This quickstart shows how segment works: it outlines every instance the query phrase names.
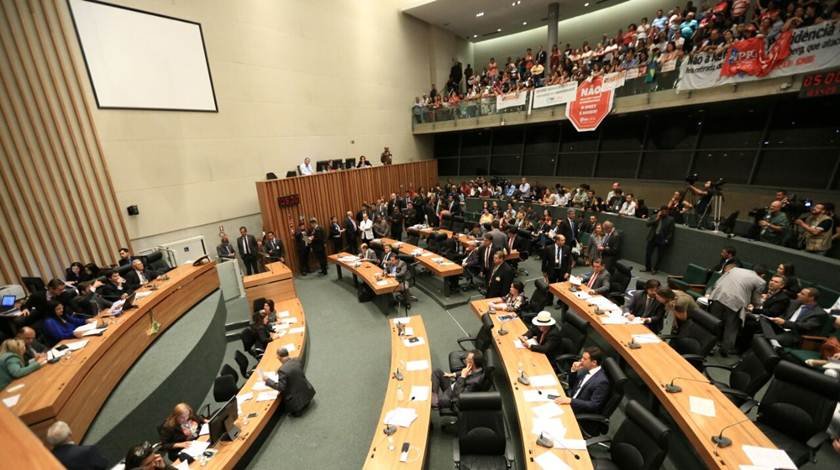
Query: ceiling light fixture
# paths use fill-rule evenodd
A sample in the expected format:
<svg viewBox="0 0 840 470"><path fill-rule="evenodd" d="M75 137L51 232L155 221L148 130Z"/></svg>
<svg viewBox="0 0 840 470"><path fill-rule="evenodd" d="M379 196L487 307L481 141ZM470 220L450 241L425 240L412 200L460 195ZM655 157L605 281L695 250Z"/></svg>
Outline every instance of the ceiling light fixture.
<svg viewBox="0 0 840 470"><path fill-rule="evenodd" d="M480 17L484 16L485 13L482 11L475 14L476 17Z"/></svg>
<svg viewBox="0 0 840 470"><path fill-rule="evenodd" d="M591 4L588 2L584 4L584 7L587 7Z"/></svg>
<svg viewBox="0 0 840 470"><path fill-rule="evenodd" d="M527 21L523 21L522 24L523 26L527 25Z"/></svg>
<svg viewBox="0 0 840 470"><path fill-rule="evenodd" d="M474 33L473 38L477 38L477 36L479 35L475 34Z"/></svg>
<svg viewBox="0 0 840 470"><path fill-rule="evenodd" d="M498 27L497 32L501 32L502 30L503 29L499 28Z"/></svg>

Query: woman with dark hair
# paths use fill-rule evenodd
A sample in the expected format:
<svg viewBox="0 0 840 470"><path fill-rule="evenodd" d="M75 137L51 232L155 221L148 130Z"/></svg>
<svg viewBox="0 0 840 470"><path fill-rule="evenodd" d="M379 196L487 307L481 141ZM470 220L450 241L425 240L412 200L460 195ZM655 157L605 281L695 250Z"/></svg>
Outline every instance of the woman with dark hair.
<svg viewBox="0 0 840 470"><path fill-rule="evenodd" d="M89 279L87 276L84 265L81 262L75 261L70 264L70 265L65 272L65 280L69 283L76 284L84 281Z"/></svg>
<svg viewBox="0 0 840 470"><path fill-rule="evenodd" d="M784 288L784 292L793 299L795 299L797 295L802 288L801 284L797 276L796 277L795 266L791 263L782 263L777 266L776 274L782 276L786 279L786 284Z"/></svg>
<svg viewBox="0 0 840 470"><path fill-rule="evenodd" d="M161 443L161 450L166 451L170 460L173 461L177 460L179 455L182 451L190 446L190 442L198 438L200 433L201 426L207 420L196 415L191 406L185 403L178 403L158 429Z"/></svg>
<svg viewBox="0 0 840 470"><path fill-rule="evenodd" d="M255 342L254 347L264 351L269 343L276 337L276 334L272 332L269 320L269 315L264 313L265 307L264 310L255 312L252 317L252 324L248 327L252 329Z"/></svg>
<svg viewBox="0 0 840 470"><path fill-rule="evenodd" d="M101 319L93 318L86 318L69 311L65 311L65 306L61 303L54 301L49 301L47 315L43 326L45 334L52 344L53 344L65 339L78 338L82 337L82 333L74 331L79 327L88 323L97 322L97 327L101 327L105 325Z"/></svg>

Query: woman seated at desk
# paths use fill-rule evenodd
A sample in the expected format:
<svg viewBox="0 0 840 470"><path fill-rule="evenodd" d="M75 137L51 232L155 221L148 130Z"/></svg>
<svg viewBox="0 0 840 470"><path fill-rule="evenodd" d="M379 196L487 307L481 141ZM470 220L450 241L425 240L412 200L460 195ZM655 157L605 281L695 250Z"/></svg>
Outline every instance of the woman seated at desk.
<svg viewBox="0 0 840 470"><path fill-rule="evenodd" d="M254 334L255 343L254 347L259 349L265 351L268 343L277 338L277 334L272 332L269 316L262 311L259 311L254 313L250 327Z"/></svg>
<svg viewBox="0 0 840 470"><path fill-rule="evenodd" d="M268 323L269 325L277 322L277 313L275 309L275 302L271 299L266 299L258 299L255 305L257 309L254 313L264 315L268 317Z"/></svg>
<svg viewBox="0 0 840 470"><path fill-rule="evenodd" d="M199 437L202 426L207 420L196 415L191 407L185 403L180 403L175 406L173 410L158 429L161 442L161 450L167 452L170 460L174 462L182 451L190 446L190 442Z"/></svg>
<svg viewBox="0 0 840 470"><path fill-rule="evenodd" d="M24 341L20 339L6 339L0 346L0 391L15 379L25 376L41 367L46 361L45 357L40 359L31 361L27 366L24 356L26 348Z"/></svg>
<svg viewBox="0 0 840 470"><path fill-rule="evenodd" d="M490 308L494 311L499 311L512 312L514 316L518 316L519 312L526 306L527 302L524 292L524 284L520 281L514 281L511 285L509 293L498 302L490 303Z"/></svg>
<svg viewBox="0 0 840 470"><path fill-rule="evenodd" d="M64 339L78 338L82 337L82 333L74 331L79 327L88 323L97 322L97 327L101 327L105 325L101 319L84 317L71 312L65 312L65 308L63 304L55 301L49 301L47 316L44 322L44 331L51 344L55 344Z"/></svg>

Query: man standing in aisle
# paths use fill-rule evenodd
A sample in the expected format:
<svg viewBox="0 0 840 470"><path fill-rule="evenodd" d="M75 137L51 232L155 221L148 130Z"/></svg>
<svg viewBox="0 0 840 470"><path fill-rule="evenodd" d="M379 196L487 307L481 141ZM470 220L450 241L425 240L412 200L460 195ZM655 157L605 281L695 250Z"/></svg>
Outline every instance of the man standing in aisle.
<svg viewBox="0 0 840 470"><path fill-rule="evenodd" d="M725 357L735 352L736 341L742 325L743 312L746 306L751 304L755 305L760 303L761 293L765 287L765 281L752 270L736 267L735 262L729 262L724 266L722 275L717 281L709 294L710 305L709 312L723 320L723 337L720 354Z"/></svg>
<svg viewBox="0 0 840 470"><path fill-rule="evenodd" d="M597 248L604 265L607 270L611 273L613 272L615 264L618 260L620 256L621 235L620 234L611 221L605 221L602 225L604 232L604 237L601 243Z"/></svg>
<svg viewBox="0 0 840 470"><path fill-rule="evenodd" d="M320 267L320 275L327 275L327 265L325 248L326 236L324 229L319 225L317 219L313 217L310 219L311 235L309 238L311 249L319 263Z"/></svg>
<svg viewBox="0 0 840 470"><path fill-rule="evenodd" d="M646 223L648 229L644 272L651 272L656 275L662 258L663 252L670 243L673 236L675 224L674 219L670 214L667 206L661 206L654 219L649 219ZM656 262L653 263L654 252L657 252Z"/></svg>
<svg viewBox="0 0 840 470"><path fill-rule="evenodd" d="M257 245L255 237L247 233L247 229L244 225L239 228L240 236L237 241L237 245L240 257L243 261L246 268L246 274L250 275L258 273L257 258Z"/></svg>
<svg viewBox="0 0 840 470"><path fill-rule="evenodd" d="M285 347L277 349L277 356L281 364L281 366L277 372L277 382L268 377L263 377L265 385L276 390L280 393L285 411L289 412L292 416L299 417L310 403L316 392L314 388L305 376L301 361L290 357L288 351ZM262 371L258 372L262 377Z"/></svg>
<svg viewBox="0 0 840 470"><path fill-rule="evenodd" d="M304 224L303 220L299 221L298 226L294 233L295 246L299 262L300 270L301 275L306 276L309 272L309 238L305 227L305 223Z"/></svg>
<svg viewBox="0 0 840 470"><path fill-rule="evenodd" d="M357 238L359 229L355 219L354 218L352 211L347 211L345 220L344 221L344 229L346 241L346 251L352 254L357 254Z"/></svg>

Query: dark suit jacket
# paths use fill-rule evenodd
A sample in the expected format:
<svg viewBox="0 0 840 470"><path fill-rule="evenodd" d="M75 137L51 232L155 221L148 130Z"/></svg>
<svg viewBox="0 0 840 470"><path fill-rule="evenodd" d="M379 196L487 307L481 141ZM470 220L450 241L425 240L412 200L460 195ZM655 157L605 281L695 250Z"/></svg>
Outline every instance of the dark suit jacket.
<svg viewBox="0 0 840 470"><path fill-rule="evenodd" d="M782 328L790 329L793 334L800 335L812 335L817 333L823 325L827 314L819 305L814 305L810 310L799 315L795 322L788 321L801 305L798 301L792 301L789 306L787 311L784 315L785 322Z"/></svg>
<svg viewBox="0 0 840 470"><path fill-rule="evenodd" d="M559 351L562 341L562 336L558 328L552 326L543 339L542 343L530 346L530 351L540 352L546 354L551 361ZM526 338L534 338L539 342L541 333L536 325L530 325L527 333L525 334Z"/></svg>
<svg viewBox="0 0 840 470"><path fill-rule="evenodd" d="M651 318L651 322L645 325L654 332L659 333L662 327L665 314L665 306L654 298L651 302L649 307L646 309L647 293L643 290L637 290L631 295L631 299L628 308L629 313L636 317L647 318Z"/></svg>
<svg viewBox="0 0 840 470"><path fill-rule="evenodd" d="M55 447L52 451L55 456L59 461L63 465L69 470L104 470L111 467L106 460L95 446L91 446L71 444L63 444Z"/></svg>
<svg viewBox="0 0 840 470"><path fill-rule="evenodd" d="M124 287L125 287L132 291L138 289L141 285L139 276L135 270L132 269L126 273L125 278L126 281ZM143 271L143 275L147 281L151 281L157 277L157 274L147 269Z"/></svg>
<svg viewBox="0 0 840 470"><path fill-rule="evenodd" d="M647 241L652 241L659 245L669 245L673 237L675 222L673 216L667 215L658 222L656 218L650 219L646 222L648 228ZM662 222L661 229L659 234L656 233L658 223Z"/></svg>
<svg viewBox="0 0 840 470"><path fill-rule="evenodd" d="M101 295L104 299L111 302L115 302L120 299L123 294L127 294L130 292L127 286L124 284L122 289L120 289L114 284L108 280L103 283L104 284L97 289L97 293Z"/></svg>
<svg viewBox="0 0 840 470"><path fill-rule="evenodd" d="M313 230L312 235L313 237L310 243L310 248L313 252L320 253L325 251L326 234L323 228L319 225Z"/></svg>
<svg viewBox="0 0 840 470"><path fill-rule="evenodd" d="M178 443L185 442L188 440L187 438L179 427L168 427L161 424L158 429L161 445L161 449L167 452L170 460L175 461L177 457L183 450L181 449L173 448L173 445ZM204 420L193 414L189 419L198 423L200 427Z"/></svg>
<svg viewBox="0 0 840 470"><path fill-rule="evenodd" d="M302 363L299 359L288 359L280 368L277 372L279 378L276 382L270 379L266 379L266 385L280 392L280 394L287 411L293 413L302 411L311 401L316 392L311 384L304 375Z"/></svg>
<svg viewBox="0 0 840 470"><path fill-rule="evenodd" d="M571 266L572 258L571 249L565 245L561 248L562 252L561 260L559 266L556 262L556 243L552 243L544 248L542 259L542 272L547 273L550 277L554 276L558 280L562 280L565 275L571 271Z"/></svg>
<svg viewBox="0 0 840 470"><path fill-rule="evenodd" d="M273 240L266 240L264 247L266 253L270 258L274 259L285 258L285 249L283 243L278 237Z"/></svg>
<svg viewBox="0 0 840 470"><path fill-rule="evenodd" d="M389 264L390 258L397 256L397 254L393 251L389 252L391 253L384 253L383 251L383 256L379 266L383 268L383 269L387 269L387 268Z"/></svg>
<svg viewBox="0 0 840 470"><path fill-rule="evenodd" d="M341 237L340 225L337 223L331 223L330 225L329 236L332 239L340 239Z"/></svg>
<svg viewBox="0 0 840 470"><path fill-rule="evenodd" d="M236 241L237 250L238 250L240 257L244 259L245 256L244 251L244 245L247 244L248 248L249 256L256 256L257 252L257 245L256 238L250 234L246 234L244 240L242 236L238 237Z"/></svg>
<svg viewBox="0 0 840 470"><path fill-rule="evenodd" d="M31 325L47 317L47 313L49 309L45 291L32 293L22 307L24 309L29 309L30 315L23 320L23 325ZM52 299L63 304L66 309L70 306L70 302L74 296L71 292L67 291Z"/></svg>
<svg viewBox="0 0 840 470"><path fill-rule="evenodd" d="M620 252L621 240L621 235L617 229L613 229L612 233L607 240L606 244L604 245L604 249L601 253L602 258L611 258L615 260L619 257Z"/></svg>
<svg viewBox="0 0 840 470"><path fill-rule="evenodd" d="M600 413L609 396L610 384L605 372L601 368L585 383L576 398L572 398L571 405L574 413ZM576 392L579 384L588 372L582 370L575 374L570 374L569 379L569 396L573 397Z"/></svg>
<svg viewBox="0 0 840 470"><path fill-rule="evenodd" d="M503 297L509 293L511 283L513 282L514 276L513 270L505 261L495 269L495 273L491 268L491 274L488 280L488 284L486 298Z"/></svg>
<svg viewBox="0 0 840 470"><path fill-rule="evenodd" d="M784 290L780 290L775 294L766 298L760 309L755 309L752 313L767 315L765 316L776 317L785 314L787 311L791 302L790 298Z"/></svg>
<svg viewBox="0 0 840 470"><path fill-rule="evenodd" d="M611 277L609 272L605 269L603 269L594 282L592 288L597 294L604 295L608 294L610 291L610 287ZM583 286L588 286L590 280L594 272L593 271L584 276L581 281Z"/></svg>
<svg viewBox="0 0 840 470"><path fill-rule="evenodd" d="M446 237L448 238L442 242L439 248L438 253L442 256L450 260L454 259L457 254L457 243L454 238L450 237Z"/></svg>
<svg viewBox="0 0 840 470"><path fill-rule="evenodd" d="M521 253L528 250L527 240L519 235L509 236L506 248L510 252L515 250Z"/></svg>
<svg viewBox="0 0 840 470"><path fill-rule="evenodd" d="M481 266L482 271L485 275L489 275L490 272L493 268L493 258L496 250L492 245L488 247L481 246L477 249L479 262ZM490 250L489 257L487 255L487 250Z"/></svg>
<svg viewBox="0 0 840 470"><path fill-rule="evenodd" d="M559 231L566 239L566 245L573 248L577 245L577 234L578 224L575 220L571 225L568 218L564 218L561 223L559 227Z"/></svg>
<svg viewBox="0 0 840 470"><path fill-rule="evenodd" d="M348 244L354 244L357 238L358 228L358 223L354 226L353 221L349 218L345 218L344 222L345 236Z"/></svg>

